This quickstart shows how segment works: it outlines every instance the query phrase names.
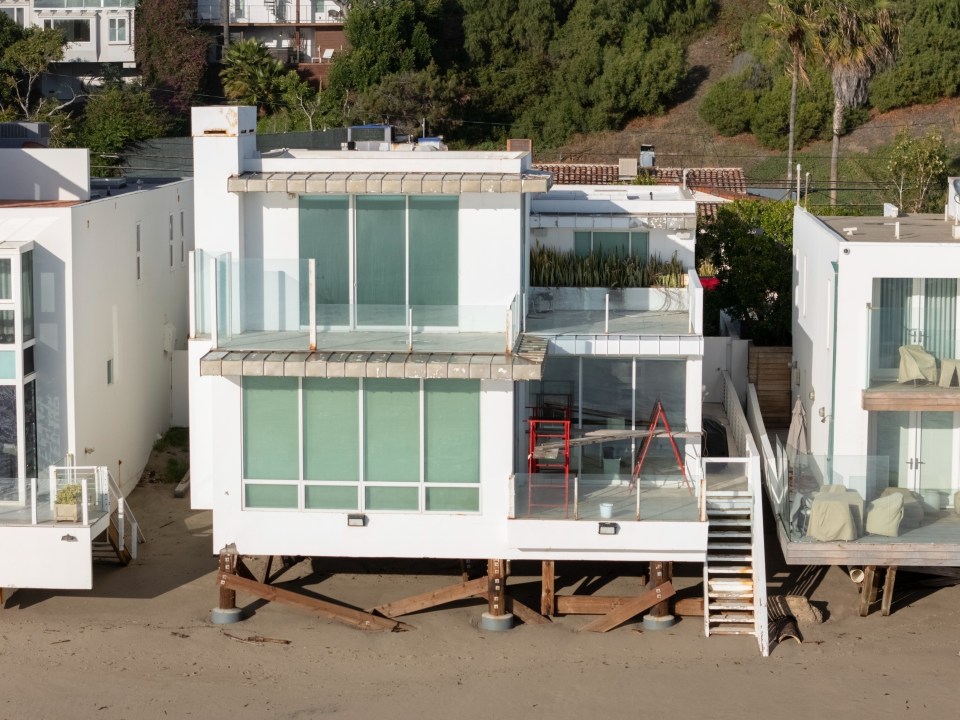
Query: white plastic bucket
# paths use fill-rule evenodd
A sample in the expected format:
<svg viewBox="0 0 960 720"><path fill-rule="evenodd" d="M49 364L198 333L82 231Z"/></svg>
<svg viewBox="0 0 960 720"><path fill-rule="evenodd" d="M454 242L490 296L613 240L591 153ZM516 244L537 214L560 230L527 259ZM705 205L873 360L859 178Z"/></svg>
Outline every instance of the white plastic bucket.
<svg viewBox="0 0 960 720"><path fill-rule="evenodd" d="M605 503L599 503L599 509L600 517L604 519L608 519L612 518L613 512L613 503L603 502Z"/></svg>

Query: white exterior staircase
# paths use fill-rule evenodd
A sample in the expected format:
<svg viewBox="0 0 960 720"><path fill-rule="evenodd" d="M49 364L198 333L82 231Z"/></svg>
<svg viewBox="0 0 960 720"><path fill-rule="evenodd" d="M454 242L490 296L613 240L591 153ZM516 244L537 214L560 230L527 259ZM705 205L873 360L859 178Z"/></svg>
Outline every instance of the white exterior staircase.
<svg viewBox="0 0 960 720"><path fill-rule="evenodd" d="M707 559L704 565L704 614L706 635L756 635L754 556L753 552L752 509L753 499L748 491L708 491L706 497L706 512L709 525L708 534Z"/></svg>

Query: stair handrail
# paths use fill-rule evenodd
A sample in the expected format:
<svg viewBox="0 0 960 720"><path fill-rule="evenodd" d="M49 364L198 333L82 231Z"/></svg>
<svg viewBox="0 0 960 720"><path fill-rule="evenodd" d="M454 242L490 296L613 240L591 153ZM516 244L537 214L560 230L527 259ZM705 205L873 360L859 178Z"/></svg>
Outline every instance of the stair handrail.
<svg viewBox="0 0 960 720"><path fill-rule="evenodd" d="M761 456L729 371L723 371L723 405L739 451L747 460L747 472L748 488L752 498L751 527L751 548L754 589L754 613L755 633L761 654L764 658L769 655L769 643L767 617L765 546L763 532L763 513L761 467Z"/></svg>
<svg viewBox="0 0 960 720"><path fill-rule="evenodd" d="M108 487L111 497L110 509L112 513L112 498L116 497L117 505L118 547L128 551L132 559L137 559L137 547L140 542L146 542L145 537L133 512L126 502L125 497L120 487L106 466L100 466L97 470ZM126 522L128 513L131 531L129 546L127 548Z"/></svg>

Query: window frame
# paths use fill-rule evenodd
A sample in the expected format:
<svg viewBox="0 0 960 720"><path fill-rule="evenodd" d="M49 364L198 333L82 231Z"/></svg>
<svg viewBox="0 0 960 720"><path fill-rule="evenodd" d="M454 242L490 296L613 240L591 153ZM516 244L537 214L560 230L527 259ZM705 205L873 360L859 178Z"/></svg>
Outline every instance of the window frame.
<svg viewBox="0 0 960 720"><path fill-rule="evenodd" d="M112 16L108 18L107 43L113 45L126 45L130 44L129 24L129 18L122 16ZM122 26L122 39L119 31ZM114 33L116 36L115 40L113 37Z"/></svg>
<svg viewBox="0 0 960 720"><path fill-rule="evenodd" d="M63 34L68 45L86 45L93 42L94 35L92 25L92 19L82 17L78 18L52 17L43 19L43 28L60 30ZM78 25L82 23L87 27L86 39L71 39L66 32L56 26L69 24Z"/></svg>

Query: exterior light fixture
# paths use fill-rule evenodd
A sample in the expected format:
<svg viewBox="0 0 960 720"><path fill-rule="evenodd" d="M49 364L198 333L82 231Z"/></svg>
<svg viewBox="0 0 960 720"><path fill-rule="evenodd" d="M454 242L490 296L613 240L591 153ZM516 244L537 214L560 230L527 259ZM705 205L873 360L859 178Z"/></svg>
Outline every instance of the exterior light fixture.
<svg viewBox="0 0 960 720"><path fill-rule="evenodd" d="M364 527L367 523L367 516L364 514L356 513L352 513L347 515L347 523L348 527Z"/></svg>
<svg viewBox="0 0 960 720"><path fill-rule="evenodd" d="M620 528L617 522L600 522L598 525L598 534L605 535L617 535Z"/></svg>

